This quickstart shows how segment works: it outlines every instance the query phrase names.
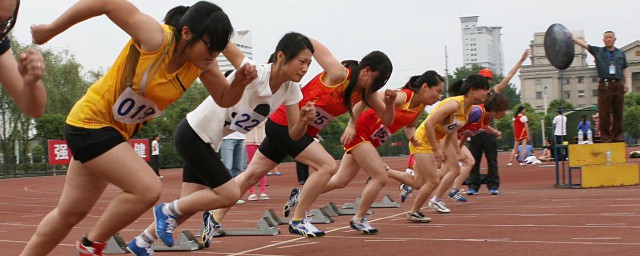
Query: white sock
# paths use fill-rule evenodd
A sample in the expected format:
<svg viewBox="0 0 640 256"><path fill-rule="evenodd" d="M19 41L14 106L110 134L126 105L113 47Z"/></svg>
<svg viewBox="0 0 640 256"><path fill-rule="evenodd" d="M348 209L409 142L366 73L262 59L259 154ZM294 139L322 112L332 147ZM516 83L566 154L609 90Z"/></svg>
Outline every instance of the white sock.
<svg viewBox="0 0 640 256"><path fill-rule="evenodd" d="M163 213L171 216L176 217L181 216L182 214L178 207L178 200L176 200L170 203L165 203L162 208Z"/></svg>
<svg viewBox="0 0 640 256"><path fill-rule="evenodd" d="M155 237L151 235L151 234L148 230L144 229L146 230L137 237L136 238L136 245L140 247L146 248L151 246L155 240Z"/></svg>

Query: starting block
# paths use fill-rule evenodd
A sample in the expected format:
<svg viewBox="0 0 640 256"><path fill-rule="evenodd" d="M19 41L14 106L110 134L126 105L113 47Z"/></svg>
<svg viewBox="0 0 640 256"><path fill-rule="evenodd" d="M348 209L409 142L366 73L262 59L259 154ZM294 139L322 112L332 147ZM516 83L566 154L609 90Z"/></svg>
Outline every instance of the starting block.
<svg viewBox="0 0 640 256"><path fill-rule="evenodd" d="M308 215L309 219L312 224L327 224L335 222L328 214L325 210L321 209L312 209ZM280 225L284 225L289 224L291 218L282 218L278 217L274 209L270 209L265 211L263 215L264 218L270 219L271 222Z"/></svg>
<svg viewBox="0 0 640 256"><path fill-rule="evenodd" d="M274 222L270 218L266 217L262 217L256 225L256 228L229 228L220 230L220 232L215 233L212 235L213 237L228 236L274 236L280 233Z"/></svg>
<svg viewBox="0 0 640 256"><path fill-rule="evenodd" d="M175 242L174 246L170 247L166 245L158 238L151 246L152 249L157 252L166 251L194 251L204 248L201 244L190 231L184 230L179 234L177 239Z"/></svg>
<svg viewBox="0 0 640 256"><path fill-rule="evenodd" d="M569 154L568 171L564 167L564 162L556 162L556 187L565 188L587 188L598 187L638 185L640 181L639 169L638 164L632 163L626 163L626 144L621 142L613 143L581 144L568 145Z"/></svg>
<svg viewBox="0 0 640 256"><path fill-rule="evenodd" d="M321 208L325 214L330 217L342 216L347 215L355 215L355 209L340 209L335 203L331 202L330 201L327 205ZM373 214L373 211L369 210L368 209L367 214Z"/></svg>
<svg viewBox="0 0 640 256"><path fill-rule="evenodd" d="M186 229L179 234L177 239L173 247L169 247L165 245L162 241L158 239L150 247L155 251L195 251L203 248L202 246L191 232ZM105 254L124 254L129 253L127 248L127 244L117 232L107 242L106 247L104 251Z"/></svg>
<svg viewBox="0 0 640 256"><path fill-rule="evenodd" d="M114 235L110 237L106 244L104 251L105 254L124 254L129 253L129 252L127 248L127 244L118 233L115 233Z"/></svg>
<svg viewBox="0 0 640 256"><path fill-rule="evenodd" d="M382 202L373 202L370 208L399 208L400 204L392 199L391 196L387 195L383 197ZM355 203L346 203L341 207L344 209L356 209L360 202L361 198L357 197L354 202Z"/></svg>

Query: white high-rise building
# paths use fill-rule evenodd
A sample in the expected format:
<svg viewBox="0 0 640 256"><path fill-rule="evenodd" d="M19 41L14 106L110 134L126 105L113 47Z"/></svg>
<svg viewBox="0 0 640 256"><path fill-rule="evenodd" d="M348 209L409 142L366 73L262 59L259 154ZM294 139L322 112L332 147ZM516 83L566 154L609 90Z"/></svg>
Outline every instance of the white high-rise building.
<svg viewBox="0 0 640 256"><path fill-rule="evenodd" d="M235 31L232 36L231 41L249 58L253 59L253 54L251 30L243 30L241 31ZM227 71L232 70L236 70L227 59L224 55L220 54L217 59L220 68L223 75Z"/></svg>
<svg viewBox="0 0 640 256"><path fill-rule="evenodd" d="M474 64L491 69L495 73L502 74L504 69L503 62L500 27L477 26L478 20L478 16L470 16L468 17L460 17L461 23L463 50L463 62L465 68L471 68Z"/></svg>

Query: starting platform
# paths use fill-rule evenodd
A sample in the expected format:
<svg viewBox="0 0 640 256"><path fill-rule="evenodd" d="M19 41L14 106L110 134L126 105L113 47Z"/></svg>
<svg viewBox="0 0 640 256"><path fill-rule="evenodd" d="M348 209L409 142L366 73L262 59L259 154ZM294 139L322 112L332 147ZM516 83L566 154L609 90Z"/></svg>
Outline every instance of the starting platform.
<svg viewBox="0 0 640 256"><path fill-rule="evenodd" d="M312 224L329 224L334 222L334 221L325 210L321 208L322 209L313 209L309 212L307 216ZM289 218L279 217L273 209L268 209L270 210L265 211L263 215L264 218L268 218L273 223L280 225L288 225L291 219Z"/></svg>
<svg viewBox="0 0 640 256"><path fill-rule="evenodd" d="M161 240L157 239L151 246L152 249L157 252L174 251L194 251L202 249L203 247L201 244L190 231L184 230L179 234L174 246L170 247L164 244ZM105 254L124 254L129 253L127 248L127 244L117 232L107 241L107 245L104 251Z"/></svg>
<svg viewBox="0 0 640 256"><path fill-rule="evenodd" d="M399 208L400 204L392 199L390 195L385 195L387 196L384 196L381 202L373 202L370 208ZM357 197L354 202L355 203L347 203L343 204L342 208L345 209L357 209L361 199L360 197Z"/></svg>
<svg viewBox="0 0 640 256"><path fill-rule="evenodd" d="M573 144L566 146L556 146L556 155L558 155L558 147L567 147L569 152L569 157L568 164L564 161L556 160L556 187L563 188L587 188L617 186L628 186L640 184L640 177L637 164L626 163L626 144L622 142L614 143L578 144ZM607 151L611 154L610 161L607 161Z"/></svg>

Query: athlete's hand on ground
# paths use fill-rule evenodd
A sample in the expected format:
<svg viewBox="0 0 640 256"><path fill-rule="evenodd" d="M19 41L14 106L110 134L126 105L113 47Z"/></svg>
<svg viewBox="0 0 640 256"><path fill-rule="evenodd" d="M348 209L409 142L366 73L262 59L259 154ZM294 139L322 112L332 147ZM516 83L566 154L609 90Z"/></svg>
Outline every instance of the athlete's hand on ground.
<svg viewBox="0 0 640 256"><path fill-rule="evenodd" d="M386 106L393 106L395 102L395 100L397 96L397 92L394 90L387 89L385 92L384 98L384 102Z"/></svg>
<svg viewBox="0 0 640 256"><path fill-rule="evenodd" d="M315 107L311 102L307 102L300 110L300 114L301 120L305 123L312 121L315 119L316 113Z"/></svg>
<svg viewBox="0 0 640 256"><path fill-rule="evenodd" d="M355 126L349 125L347 125L343 134L340 139L341 143L344 145L346 145L350 143L355 135Z"/></svg>
<svg viewBox="0 0 640 256"><path fill-rule="evenodd" d="M246 63L240 67L236 72L234 80L233 79L234 86L240 86L245 87L255 79L257 78L257 71L255 67L255 66L248 64L250 63Z"/></svg>
<svg viewBox="0 0 640 256"><path fill-rule="evenodd" d="M45 60L42 54L37 50L32 48L28 48L25 52L19 54L18 63L18 69L24 80L24 83L28 85L33 85L42 79L44 75L45 71Z"/></svg>

